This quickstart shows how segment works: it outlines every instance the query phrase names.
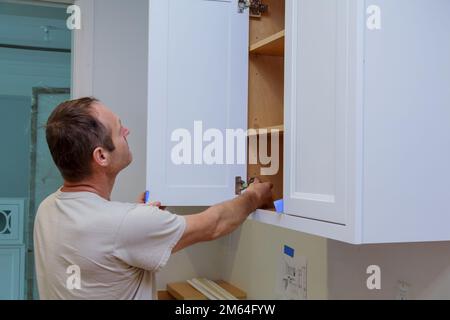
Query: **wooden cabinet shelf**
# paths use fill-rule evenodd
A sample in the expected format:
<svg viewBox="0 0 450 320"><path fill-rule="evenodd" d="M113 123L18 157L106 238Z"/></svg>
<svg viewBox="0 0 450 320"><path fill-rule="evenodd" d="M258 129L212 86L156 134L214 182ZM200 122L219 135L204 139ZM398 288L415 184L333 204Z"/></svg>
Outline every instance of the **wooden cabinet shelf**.
<svg viewBox="0 0 450 320"><path fill-rule="evenodd" d="M284 125L280 125L278 126L274 126L262 128L254 129L252 130L256 130L256 132L252 132L247 135L249 136L253 136L261 134L261 131L259 130L267 130L267 134L270 134L272 130L278 130L280 134L284 133Z"/></svg>
<svg viewBox="0 0 450 320"><path fill-rule="evenodd" d="M284 56L285 31L283 29L282 31L261 40L257 42L250 46L250 53L253 54L273 56L280 56L280 57Z"/></svg>

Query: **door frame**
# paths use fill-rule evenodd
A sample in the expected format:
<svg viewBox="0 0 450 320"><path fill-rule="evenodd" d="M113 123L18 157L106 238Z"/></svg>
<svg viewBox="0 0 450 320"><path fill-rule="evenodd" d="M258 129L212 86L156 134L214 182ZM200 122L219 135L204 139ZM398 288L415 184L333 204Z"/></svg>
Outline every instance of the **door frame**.
<svg viewBox="0 0 450 320"><path fill-rule="evenodd" d="M28 211L26 222L28 228L26 228L27 235L31 235L33 231L34 220L35 216L36 205L34 196L36 187L35 183L36 173L36 168L37 156L36 152L37 136L38 125L37 120L39 95L44 94L70 94L70 88L59 88L35 87L32 90L31 121L30 130L31 130L30 151L30 175ZM34 262L32 255L34 251L32 237L30 237L27 242L27 248L28 260L26 264L27 298L32 300L34 296L34 277L29 276L34 270Z"/></svg>

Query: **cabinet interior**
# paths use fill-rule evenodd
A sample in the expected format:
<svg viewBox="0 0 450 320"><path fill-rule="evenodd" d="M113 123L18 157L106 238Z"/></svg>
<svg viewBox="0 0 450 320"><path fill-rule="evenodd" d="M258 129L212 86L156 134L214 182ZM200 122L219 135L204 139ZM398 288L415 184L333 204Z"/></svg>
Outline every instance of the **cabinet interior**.
<svg viewBox="0 0 450 320"><path fill-rule="evenodd" d="M268 10L259 17L250 17L249 74L248 129L269 129L267 150L270 156L271 145L270 132L274 129L279 130L279 171L274 175L261 175L261 167L270 167L270 165L262 165L258 156L258 164L247 164L248 180L254 177L258 177L263 181L272 182L274 186L273 190L274 200L283 199L283 155L284 133L284 58L285 0L264 0L263 3L268 5ZM254 151L249 142L249 155ZM258 145L261 139L259 134L257 134Z"/></svg>

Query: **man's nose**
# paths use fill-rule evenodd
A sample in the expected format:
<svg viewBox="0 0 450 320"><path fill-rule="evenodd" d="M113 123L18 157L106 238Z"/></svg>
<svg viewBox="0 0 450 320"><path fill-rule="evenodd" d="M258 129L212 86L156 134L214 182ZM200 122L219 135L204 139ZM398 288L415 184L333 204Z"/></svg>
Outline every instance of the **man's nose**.
<svg viewBox="0 0 450 320"><path fill-rule="evenodd" d="M131 131L127 128L124 128L125 133L124 131L124 133L125 137L129 136L130 132Z"/></svg>

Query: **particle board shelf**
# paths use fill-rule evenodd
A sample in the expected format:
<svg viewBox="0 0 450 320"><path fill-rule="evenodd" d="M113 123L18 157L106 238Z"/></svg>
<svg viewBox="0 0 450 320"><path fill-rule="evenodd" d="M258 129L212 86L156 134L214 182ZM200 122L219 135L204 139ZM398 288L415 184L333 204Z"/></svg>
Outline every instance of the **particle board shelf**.
<svg viewBox="0 0 450 320"><path fill-rule="evenodd" d="M284 133L284 125L280 125L278 126L274 126L262 128L254 129L252 129L257 131L255 132L249 132L248 136L253 136L261 134L261 130L267 130L268 135L269 134L274 130L278 130L280 134L281 133Z"/></svg>
<svg viewBox="0 0 450 320"><path fill-rule="evenodd" d="M257 42L250 46L250 53L259 55L276 56L283 57L284 55L285 34L285 30L281 31Z"/></svg>

